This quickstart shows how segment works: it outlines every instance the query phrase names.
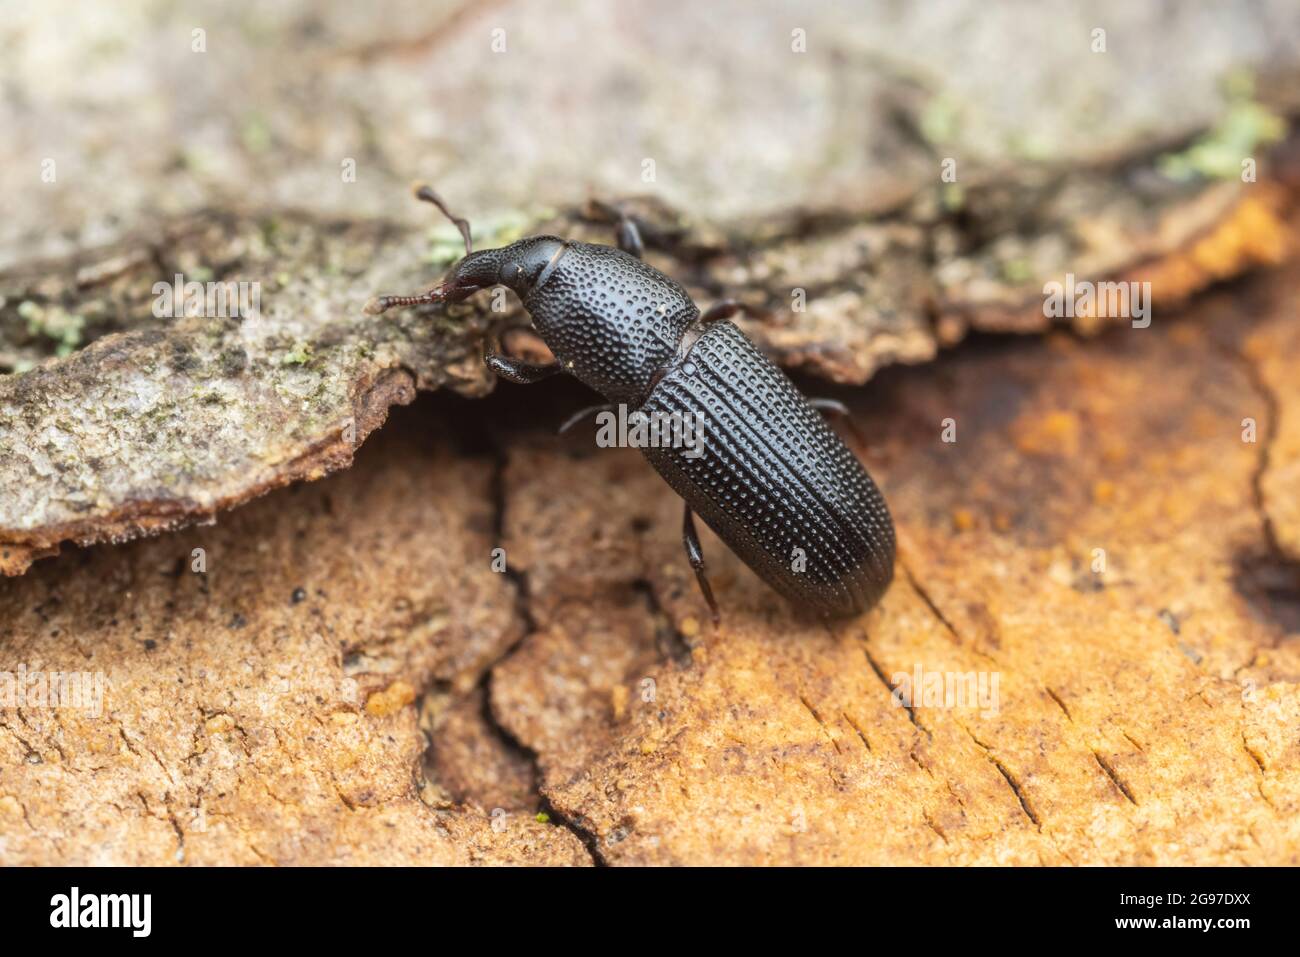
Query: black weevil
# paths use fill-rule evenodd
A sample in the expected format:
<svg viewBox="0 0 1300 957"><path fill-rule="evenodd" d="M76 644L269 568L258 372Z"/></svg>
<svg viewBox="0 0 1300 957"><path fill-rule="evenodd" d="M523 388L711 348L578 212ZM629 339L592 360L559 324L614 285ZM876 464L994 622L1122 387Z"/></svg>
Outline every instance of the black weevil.
<svg viewBox="0 0 1300 957"><path fill-rule="evenodd" d="M683 535L686 552L715 622L719 617L692 517L695 512L764 580L797 606L831 618L863 612L877 602L893 578L895 531L883 497L852 451L826 424L817 408L845 411L837 402L807 399L729 318L746 308L731 299L722 301L701 313L681 285L641 260L643 245L635 221L618 213L618 248L539 235L499 248L473 252L469 222L453 215L430 187L421 186L416 196L435 205L461 229L467 252L440 284L422 295L378 297L366 305L372 315L396 306L463 300L479 290L502 284L515 291L556 361L542 366L507 357L492 343L484 359L495 375L525 385L565 371L605 396L612 404L625 404L643 415L701 419L708 423L703 452L655 444L642 453L685 502Z"/></svg>

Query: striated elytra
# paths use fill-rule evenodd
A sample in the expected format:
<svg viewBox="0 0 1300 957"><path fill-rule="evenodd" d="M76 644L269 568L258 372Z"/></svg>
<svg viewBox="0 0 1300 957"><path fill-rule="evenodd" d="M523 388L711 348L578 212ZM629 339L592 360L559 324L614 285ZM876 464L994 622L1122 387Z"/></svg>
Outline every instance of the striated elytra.
<svg viewBox="0 0 1300 957"><path fill-rule="evenodd" d="M681 285L640 259L642 245L636 223L616 210L619 248L542 236L523 239L504 247L472 252L468 222L453 216L429 187L420 187L417 196L438 206L464 233L467 252L439 286L419 296L379 297L366 306L374 314L395 306L464 299L481 289L503 284L516 292L557 361L543 366L506 357L493 342L484 359L496 375L526 385L560 372L568 372L609 399L650 417L661 415L703 423L703 440L689 448L662 443L641 448L648 461L685 501L683 536L687 554L715 621L719 619L691 514L698 514L749 567L794 605L830 618L862 613L877 602L893 578L895 531L883 497L855 455L826 423L817 408L837 404L809 401L729 318L746 308L728 299L701 313Z"/></svg>

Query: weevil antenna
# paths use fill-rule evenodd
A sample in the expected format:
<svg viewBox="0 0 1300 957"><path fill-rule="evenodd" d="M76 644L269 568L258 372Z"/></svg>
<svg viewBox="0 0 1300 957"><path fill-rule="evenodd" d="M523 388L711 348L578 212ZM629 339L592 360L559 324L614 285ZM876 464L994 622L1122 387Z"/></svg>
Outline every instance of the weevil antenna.
<svg viewBox="0 0 1300 957"><path fill-rule="evenodd" d="M441 287L437 287L427 292L419 295L409 296L383 296L373 298L366 303L362 310L369 315L379 315L394 307L404 306L421 305L445 301L446 298Z"/></svg>
<svg viewBox="0 0 1300 957"><path fill-rule="evenodd" d="M414 194L419 200L433 204L458 228L464 238L466 254L472 253L472 241L470 224L467 219L454 215L429 184L417 183L414 188Z"/></svg>

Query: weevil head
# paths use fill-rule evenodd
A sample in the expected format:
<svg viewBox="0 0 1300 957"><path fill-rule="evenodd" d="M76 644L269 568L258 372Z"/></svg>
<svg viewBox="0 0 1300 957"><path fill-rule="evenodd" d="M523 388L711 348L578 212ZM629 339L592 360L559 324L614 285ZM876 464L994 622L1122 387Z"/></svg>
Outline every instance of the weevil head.
<svg viewBox="0 0 1300 957"><path fill-rule="evenodd" d="M564 247L563 241L553 236L540 236L519 240L504 247L469 253L452 269L444 281L443 288L446 298L460 300L479 290L501 284L506 285L523 298L531 291L546 268Z"/></svg>

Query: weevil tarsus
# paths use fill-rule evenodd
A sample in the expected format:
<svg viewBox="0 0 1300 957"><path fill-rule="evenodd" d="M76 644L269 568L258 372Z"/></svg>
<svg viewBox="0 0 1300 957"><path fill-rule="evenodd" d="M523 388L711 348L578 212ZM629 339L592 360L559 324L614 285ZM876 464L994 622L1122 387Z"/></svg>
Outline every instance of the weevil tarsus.
<svg viewBox="0 0 1300 957"><path fill-rule="evenodd" d="M484 361L492 372L498 376L514 383L524 385L534 384L561 372L562 368L559 363L541 364L532 363L504 355L499 350L499 346L494 341L485 354Z"/></svg>

